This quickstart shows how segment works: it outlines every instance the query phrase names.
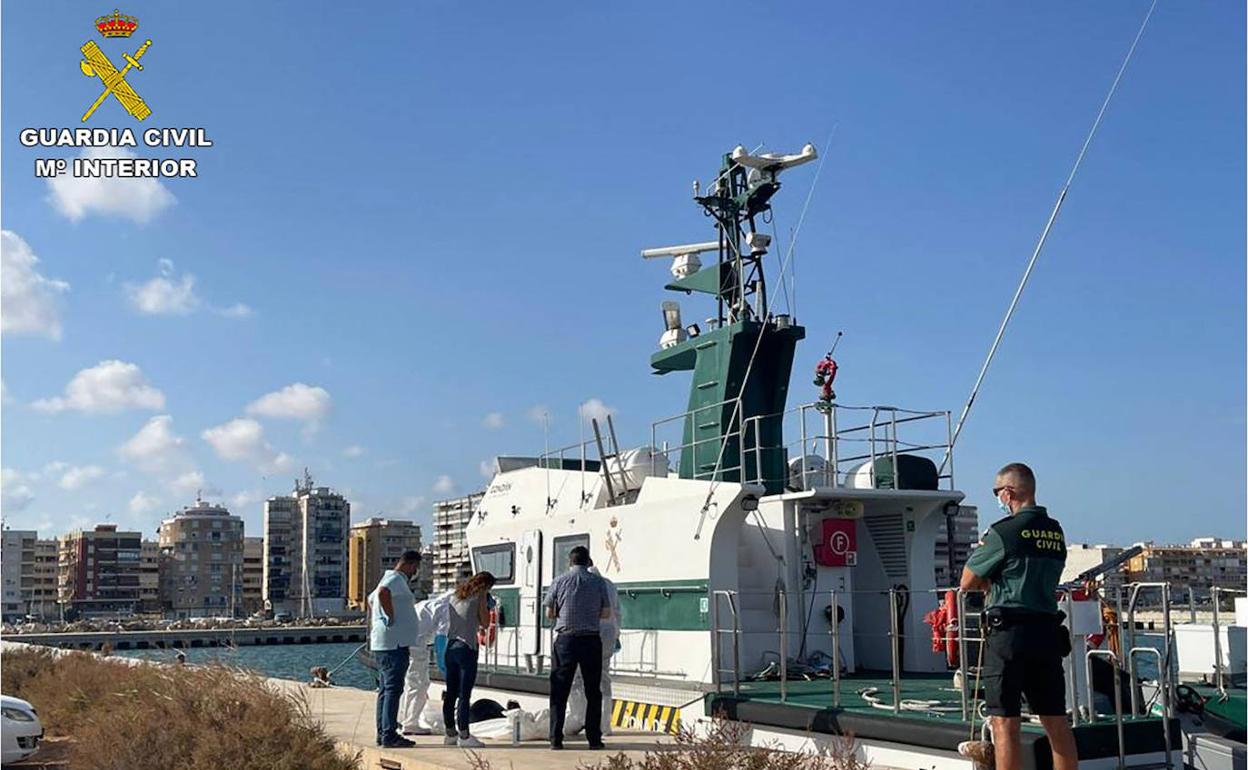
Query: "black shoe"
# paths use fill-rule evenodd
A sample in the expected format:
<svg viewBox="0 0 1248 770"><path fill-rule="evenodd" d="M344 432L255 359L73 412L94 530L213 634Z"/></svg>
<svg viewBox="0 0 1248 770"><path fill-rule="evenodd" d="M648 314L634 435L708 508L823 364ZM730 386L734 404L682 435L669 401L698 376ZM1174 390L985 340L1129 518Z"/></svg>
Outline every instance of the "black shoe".
<svg viewBox="0 0 1248 770"><path fill-rule="evenodd" d="M562 741L550 741L550 750L563 750L564 747Z"/></svg>
<svg viewBox="0 0 1248 770"><path fill-rule="evenodd" d="M601 740L596 742L590 742L588 746L590 750L601 750L605 749L605 744Z"/></svg>
<svg viewBox="0 0 1248 770"><path fill-rule="evenodd" d="M410 748L418 745L414 742L400 736L388 740L381 743L381 746L385 748Z"/></svg>

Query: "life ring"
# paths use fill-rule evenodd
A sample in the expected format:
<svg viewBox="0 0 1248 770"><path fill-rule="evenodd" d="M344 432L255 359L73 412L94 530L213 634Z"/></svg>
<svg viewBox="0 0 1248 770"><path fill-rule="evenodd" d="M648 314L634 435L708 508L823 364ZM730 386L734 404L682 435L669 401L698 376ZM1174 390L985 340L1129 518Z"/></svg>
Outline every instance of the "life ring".
<svg viewBox="0 0 1248 770"><path fill-rule="evenodd" d="M493 645L496 641L499 616L497 607L489 609L489 625L485 628L478 628L477 637L479 645L488 647Z"/></svg>
<svg viewBox="0 0 1248 770"><path fill-rule="evenodd" d="M959 654L958 635L960 631L960 619L958 615L957 599L954 591L950 590L945 593L944 601L946 609L947 623L945 631L946 637L946 654L948 665L954 667L959 666Z"/></svg>

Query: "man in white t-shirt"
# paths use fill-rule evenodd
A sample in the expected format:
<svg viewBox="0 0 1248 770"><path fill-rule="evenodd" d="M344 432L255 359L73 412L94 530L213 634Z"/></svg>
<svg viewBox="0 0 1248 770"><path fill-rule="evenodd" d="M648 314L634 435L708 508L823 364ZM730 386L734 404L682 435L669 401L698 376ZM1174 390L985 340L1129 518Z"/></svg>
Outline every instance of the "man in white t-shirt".
<svg viewBox="0 0 1248 770"><path fill-rule="evenodd" d="M385 747L412 747L414 743L398 734L398 712L410 655L410 648L416 644L419 635L414 596L409 588L409 579L418 572L421 559L420 551L408 550L402 554L394 569L385 571L375 590L369 594L366 607L370 620L369 644L371 653L377 665L379 684L376 718L377 726L377 745Z"/></svg>

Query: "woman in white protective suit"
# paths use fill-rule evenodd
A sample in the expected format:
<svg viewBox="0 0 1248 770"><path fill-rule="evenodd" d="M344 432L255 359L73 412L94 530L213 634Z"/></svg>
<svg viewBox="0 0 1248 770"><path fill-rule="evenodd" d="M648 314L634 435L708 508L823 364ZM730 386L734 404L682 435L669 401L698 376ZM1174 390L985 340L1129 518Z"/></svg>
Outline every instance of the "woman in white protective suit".
<svg viewBox="0 0 1248 770"><path fill-rule="evenodd" d="M418 634L417 642L411 649L410 663L406 673L404 690L400 702L399 721L401 732L410 735L429 735L432 731L430 725L421 724L421 715L427 702L430 682L429 668L430 658L430 646L438 634L445 635L447 629L449 605L454 592L450 591L416 603Z"/></svg>

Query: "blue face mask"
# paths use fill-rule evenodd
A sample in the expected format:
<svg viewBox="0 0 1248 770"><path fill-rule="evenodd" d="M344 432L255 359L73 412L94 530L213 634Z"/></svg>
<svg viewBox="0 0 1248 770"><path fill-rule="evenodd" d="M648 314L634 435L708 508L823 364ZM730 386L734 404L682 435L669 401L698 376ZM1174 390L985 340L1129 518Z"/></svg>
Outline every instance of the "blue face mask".
<svg viewBox="0 0 1248 770"><path fill-rule="evenodd" d="M1004 502L999 495L996 499L997 504L1000 510L1006 515L1012 515L1012 511L1008 505Z"/></svg>

